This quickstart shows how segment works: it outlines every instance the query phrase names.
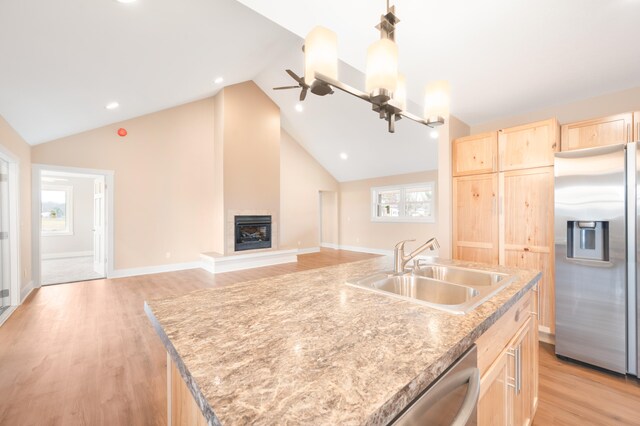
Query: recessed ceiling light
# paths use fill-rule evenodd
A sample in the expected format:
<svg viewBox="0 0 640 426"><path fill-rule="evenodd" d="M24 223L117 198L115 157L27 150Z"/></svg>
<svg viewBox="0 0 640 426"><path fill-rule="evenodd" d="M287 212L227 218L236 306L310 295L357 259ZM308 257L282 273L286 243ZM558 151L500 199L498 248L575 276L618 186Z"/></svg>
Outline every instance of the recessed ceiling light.
<svg viewBox="0 0 640 426"><path fill-rule="evenodd" d="M105 106L106 109L111 110L117 109L119 107L119 103L117 102L111 102L106 105Z"/></svg>
<svg viewBox="0 0 640 426"><path fill-rule="evenodd" d="M438 131L436 130L432 130L430 133L430 137L433 139L437 139L439 136Z"/></svg>
<svg viewBox="0 0 640 426"><path fill-rule="evenodd" d="M223 82L224 81L223 77L217 77L214 81L215 84L219 84Z"/></svg>
<svg viewBox="0 0 640 426"><path fill-rule="evenodd" d="M117 2L126 4L127 3L132 3L136 1L137 0L116 0Z"/></svg>
<svg viewBox="0 0 640 426"><path fill-rule="evenodd" d="M303 105L300 103L299 103L295 105L295 110L299 112L302 112L304 109Z"/></svg>
<svg viewBox="0 0 640 426"><path fill-rule="evenodd" d="M344 153L340 153L340 158L343 160L347 160L348 158L348 154L343 152Z"/></svg>

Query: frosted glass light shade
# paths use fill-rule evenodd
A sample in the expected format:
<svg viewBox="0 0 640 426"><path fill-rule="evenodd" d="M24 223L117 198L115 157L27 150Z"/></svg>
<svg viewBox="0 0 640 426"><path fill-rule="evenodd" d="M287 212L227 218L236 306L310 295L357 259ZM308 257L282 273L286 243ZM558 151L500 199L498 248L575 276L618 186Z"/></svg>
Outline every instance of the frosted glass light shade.
<svg viewBox="0 0 640 426"><path fill-rule="evenodd" d="M425 103L424 118L427 120L432 117L440 116L446 119L449 114L450 97L449 92L449 82L441 80L433 82L427 85L425 95Z"/></svg>
<svg viewBox="0 0 640 426"><path fill-rule="evenodd" d="M329 29L319 26L311 30L305 39L305 83L311 85L315 79L315 71L337 80L338 78L337 36L337 35Z"/></svg>
<svg viewBox="0 0 640 426"><path fill-rule="evenodd" d="M402 110L406 110L407 99L406 80L405 76L402 74L398 74L397 81L396 89L393 93L393 98L399 105Z"/></svg>
<svg viewBox="0 0 640 426"><path fill-rule="evenodd" d="M369 46L367 51L366 72L366 92L371 93L377 90L384 89L390 92L394 92L397 86L398 74L398 49L396 44L392 41L388 39L380 39Z"/></svg>

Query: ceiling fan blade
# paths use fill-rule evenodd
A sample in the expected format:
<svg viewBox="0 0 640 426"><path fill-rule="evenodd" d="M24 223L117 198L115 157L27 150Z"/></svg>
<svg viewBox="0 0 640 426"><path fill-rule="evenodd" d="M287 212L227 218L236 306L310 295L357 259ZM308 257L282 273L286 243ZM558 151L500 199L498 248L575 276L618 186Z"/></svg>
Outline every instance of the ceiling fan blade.
<svg viewBox="0 0 640 426"><path fill-rule="evenodd" d="M306 97L308 88L306 86L302 89L299 100L302 101L304 101Z"/></svg>
<svg viewBox="0 0 640 426"><path fill-rule="evenodd" d="M304 79L300 77L291 70L287 68L286 72L295 80L302 85L304 85Z"/></svg>
<svg viewBox="0 0 640 426"><path fill-rule="evenodd" d="M297 85L295 86L290 86L274 87L273 90L277 90L292 89L298 88L301 86Z"/></svg>

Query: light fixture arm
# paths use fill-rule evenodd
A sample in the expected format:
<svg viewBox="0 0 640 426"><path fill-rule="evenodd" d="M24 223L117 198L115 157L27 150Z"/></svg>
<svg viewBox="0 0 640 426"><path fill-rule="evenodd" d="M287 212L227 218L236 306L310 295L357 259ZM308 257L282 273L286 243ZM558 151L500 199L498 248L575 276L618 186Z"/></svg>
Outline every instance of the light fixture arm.
<svg viewBox="0 0 640 426"><path fill-rule="evenodd" d="M444 124L444 118L439 116L431 117L427 120L401 109L399 104L393 99L389 99L382 103L378 103L368 94L351 86L317 72L315 72L315 79L325 84L345 92L372 104L374 111L380 112L380 117L388 121L389 125L388 129L390 133L394 133L394 122L404 117L432 128L439 126Z"/></svg>

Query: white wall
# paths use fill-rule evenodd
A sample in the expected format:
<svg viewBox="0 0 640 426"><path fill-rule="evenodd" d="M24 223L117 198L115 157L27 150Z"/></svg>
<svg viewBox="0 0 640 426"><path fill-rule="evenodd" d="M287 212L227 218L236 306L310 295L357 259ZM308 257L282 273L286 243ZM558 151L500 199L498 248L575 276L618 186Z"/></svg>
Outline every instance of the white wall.
<svg viewBox="0 0 640 426"><path fill-rule="evenodd" d="M51 254L60 255L83 252L93 252L93 185L94 179L86 177L79 177L77 178L64 178L66 181L55 182L56 185L67 186L72 186L73 222L73 234L56 236L52 235L41 236L41 252L44 258ZM44 186L48 182L43 182Z"/></svg>

